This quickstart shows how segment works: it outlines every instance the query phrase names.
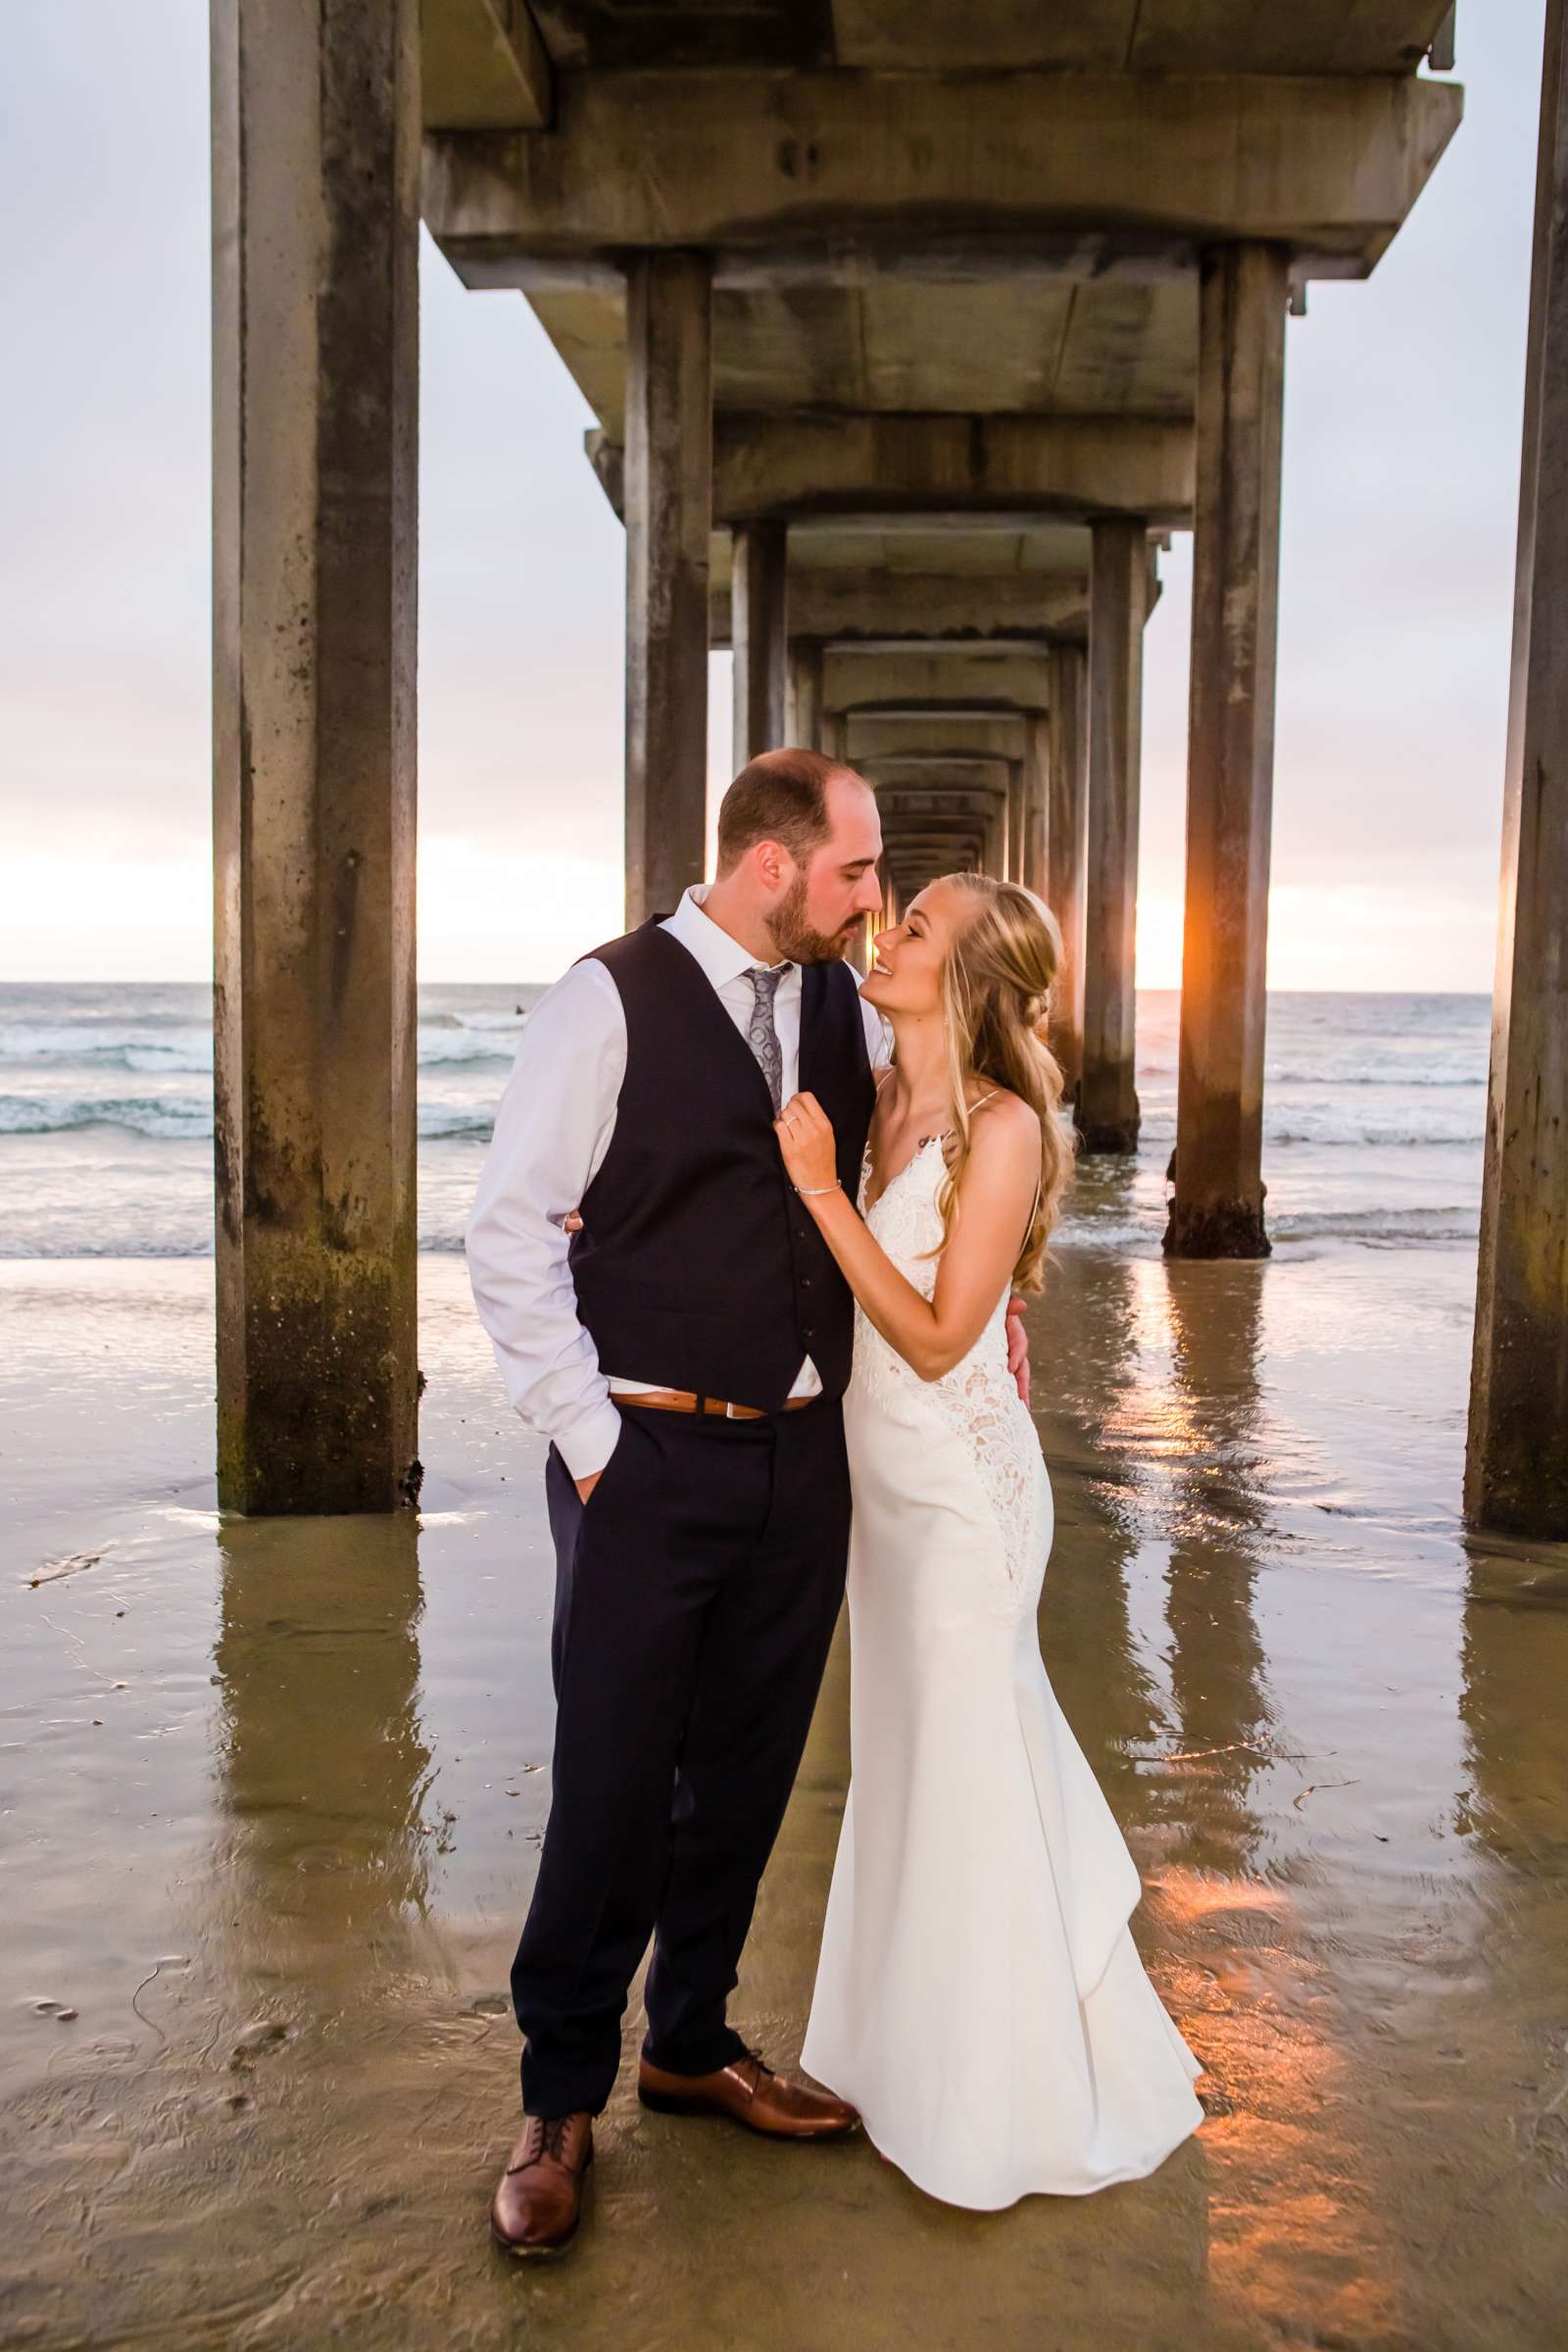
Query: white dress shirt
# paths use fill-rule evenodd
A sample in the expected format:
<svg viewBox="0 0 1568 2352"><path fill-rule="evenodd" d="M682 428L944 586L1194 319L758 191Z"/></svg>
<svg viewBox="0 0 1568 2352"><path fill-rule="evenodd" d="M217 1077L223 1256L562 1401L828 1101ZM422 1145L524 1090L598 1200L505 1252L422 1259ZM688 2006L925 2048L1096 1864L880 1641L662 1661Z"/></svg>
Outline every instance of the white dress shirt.
<svg viewBox="0 0 1568 2352"><path fill-rule="evenodd" d="M490 1337L511 1401L526 1424L554 1441L574 1480L601 1470L614 1447L621 1426L610 1393L654 1385L631 1377L635 1366L603 1371L592 1339L579 1321L563 1218L579 1205L612 1142L627 1052L625 1018L616 985L606 965L591 956L571 966L528 1017L500 1104L465 1240L475 1306ZM689 889L662 927L693 956L743 1036L754 1014L755 995L747 974L759 967L756 957L702 910L707 885ZM801 966L792 963L776 991L773 1009L786 1102L798 1087L802 991ZM872 1067L884 1067L891 1052L887 1028L872 1005L861 1004ZM790 1394L818 1394L821 1378L808 1355Z"/></svg>

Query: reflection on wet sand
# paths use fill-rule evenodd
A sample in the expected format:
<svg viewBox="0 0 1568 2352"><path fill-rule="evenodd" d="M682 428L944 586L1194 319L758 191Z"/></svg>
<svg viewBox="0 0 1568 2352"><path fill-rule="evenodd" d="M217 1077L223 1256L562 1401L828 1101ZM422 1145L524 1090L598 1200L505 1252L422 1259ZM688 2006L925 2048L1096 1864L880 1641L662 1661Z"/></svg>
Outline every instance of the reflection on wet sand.
<svg viewBox="0 0 1568 2352"><path fill-rule="evenodd" d="M1166 1616L1169 1631L1172 1691L1186 1770L1203 1769L1209 1784L1201 1819L1191 1822L1182 1858L1195 1866L1241 1873L1253 1858L1259 1830L1248 1799L1268 1756L1272 1728L1263 1650L1254 1614L1255 1587L1272 1516L1266 1487L1268 1460L1258 1358L1261 1266L1248 1263L1200 1269L1214 1279L1193 1281L1200 1269L1190 1262L1142 1267L1147 1312L1161 1320L1170 1376L1154 1390L1160 1452L1172 1487Z"/></svg>
<svg viewBox="0 0 1568 2352"><path fill-rule="evenodd" d="M304 1530L281 1521L224 1521L217 1532L221 1585L215 1651L218 1829L206 1882L218 1899L211 1932L221 1936L234 1983L268 1998L301 1981L364 1999L367 1968L406 1945L411 1926L426 1916L432 1827L424 1817L431 1755L420 1726L418 1627L422 1611L416 1520L399 1516L385 1521L347 1519L318 1526L318 1543L298 1541Z"/></svg>
<svg viewBox="0 0 1568 2352"><path fill-rule="evenodd" d="M1445 2049L1449 2067L1463 2076L1494 2153L1483 2194L1499 2252L1542 2314L1544 2328L1559 2327L1564 2302L1558 2252L1568 2186L1568 1927L1564 1898L1568 1858L1568 1547L1507 1543L1492 1550L1472 1544L1463 1624L1459 1711L1466 1738L1465 1775L1457 1796L1454 1830L1475 1850L1474 1897L1460 1997L1472 2014L1482 2004L1507 2014L1514 2026L1514 2059L1506 2076L1476 2065L1467 2023L1455 2022Z"/></svg>
<svg viewBox="0 0 1568 2352"><path fill-rule="evenodd" d="M7 1601L4 1897L23 1957L0 2025L0 2142L14 2226L0 2282L0 2338L28 2346L361 2347L886 2347L980 2340L1006 2348L1333 2345L1417 2352L1554 2345L1568 2274L1568 1553L1461 1544L1455 1513L1471 1267L1463 1251L1282 1253L1265 1268L1177 1267L1065 1247L1034 1324L1038 1406L1058 1506L1041 1633L1054 1685L1145 1871L1140 1948L1206 2073L1204 2128L1148 2181L977 2218L933 2205L864 2146L794 2152L639 2111L623 2082L602 2124L592 2230L570 2262L534 2277L491 2256L482 2215L514 2114L516 2040L505 1984L548 1797L550 1564L533 1450L505 1414L453 1260L425 1263L426 1515L410 1520L220 1524L210 1508L208 1268L0 1276L0 1380L16 1384L27 1480ZM848 1767L842 1638L736 1996L739 2024L786 2062L799 2046ZM157 1345L156 1389L127 1396L122 1366ZM24 1571L92 1553L99 1563L33 1586Z"/></svg>
<svg viewBox="0 0 1568 2352"><path fill-rule="evenodd" d="M1131 1519L1151 1555L1164 1554L1163 1578L1143 1577L1146 1642L1160 1646L1170 1696L1127 1744L1137 1777L1120 1816L1147 1874L1139 1933L1154 1980L1206 2070L1200 2088L1208 2118L1199 2137L1209 2221L1204 2251L1205 2326L1212 2329L1288 2317L1303 2258L1318 2273L1327 2313L1348 2341L1375 2341L1392 2317L1374 2243L1355 2220L1340 2149L1328 2155L1322 2124L1345 2070L1300 1952L1292 1892L1254 1868L1262 1833L1250 1794L1272 1761L1275 1728L1253 1601L1260 1565L1279 1542L1268 1485L1269 1444L1259 1360L1262 1267L1088 1260L1068 1269L1075 1314L1122 1335L1102 1393L1074 1389L1073 1417L1101 1415L1102 1445L1137 1483L1137 1509L1106 1515L1111 1527ZM1090 1569L1076 1529L1071 1574L1108 1581L1109 1557ZM1300 2176L1316 2127L1316 2188L1304 2198ZM1349 2272L1348 2298L1327 2286L1332 2264ZM1118 1572L1137 1546L1121 1543Z"/></svg>
<svg viewBox="0 0 1568 2352"><path fill-rule="evenodd" d="M1115 1257L1087 1254L1055 1274L1034 1321L1050 1338L1036 1337L1033 1393L1050 1458L1056 1529L1040 1604L1041 1647L1058 1698L1121 1820L1143 1819L1143 1789L1132 1756L1151 1747L1166 1726L1153 1656L1135 1631L1128 1578L1142 1539L1136 1472L1121 1439L1139 1390L1140 1370L1132 1298L1136 1268ZM1055 1335L1068 1310L1075 1323L1070 1355Z"/></svg>

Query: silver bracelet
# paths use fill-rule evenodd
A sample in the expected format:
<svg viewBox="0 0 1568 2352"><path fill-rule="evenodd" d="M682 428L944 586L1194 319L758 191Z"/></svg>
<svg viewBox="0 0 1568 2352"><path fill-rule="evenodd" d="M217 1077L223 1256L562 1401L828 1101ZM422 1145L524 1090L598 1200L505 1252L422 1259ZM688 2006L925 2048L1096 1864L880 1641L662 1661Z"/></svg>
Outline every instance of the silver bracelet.
<svg viewBox="0 0 1568 2352"><path fill-rule="evenodd" d="M835 1191L842 1190L842 1184L837 1180L830 1186L818 1188L808 1188L793 1187L801 1198L820 1197Z"/></svg>

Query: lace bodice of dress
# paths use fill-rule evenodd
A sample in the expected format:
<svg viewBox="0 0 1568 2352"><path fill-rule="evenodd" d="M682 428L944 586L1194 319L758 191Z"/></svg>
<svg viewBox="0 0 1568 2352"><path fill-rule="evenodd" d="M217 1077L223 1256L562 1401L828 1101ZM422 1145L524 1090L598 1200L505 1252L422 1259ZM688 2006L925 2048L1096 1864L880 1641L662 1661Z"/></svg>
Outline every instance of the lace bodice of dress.
<svg viewBox="0 0 1568 2352"><path fill-rule="evenodd" d="M853 1380L866 1394L905 1415L934 1414L957 1435L972 1454L1003 1533L1010 1580L1016 1581L1031 1554L1037 1494L1043 1468L1038 1437L1007 1367L1006 1313L1008 1291L1004 1289L976 1343L956 1366L934 1381L923 1380L884 1339L856 1303ZM938 1197L945 1169L940 1138L926 1140L867 1209L870 1157L868 1145L858 1187L858 1203L869 1231L906 1278L928 1299L934 1295L939 1263L943 1231Z"/></svg>

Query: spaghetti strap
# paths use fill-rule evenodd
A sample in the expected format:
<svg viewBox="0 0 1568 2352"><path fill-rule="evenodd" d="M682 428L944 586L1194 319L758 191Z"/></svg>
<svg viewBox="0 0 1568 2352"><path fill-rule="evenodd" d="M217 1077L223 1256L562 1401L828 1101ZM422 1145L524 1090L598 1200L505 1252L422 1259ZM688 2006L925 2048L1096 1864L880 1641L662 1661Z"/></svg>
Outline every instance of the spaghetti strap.
<svg viewBox="0 0 1568 2352"><path fill-rule="evenodd" d="M971 1114L1001 1092L1001 1089L993 1089L966 1107ZM934 1141L945 1142L950 1140L959 1132L955 1125L940 1131Z"/></svg>

